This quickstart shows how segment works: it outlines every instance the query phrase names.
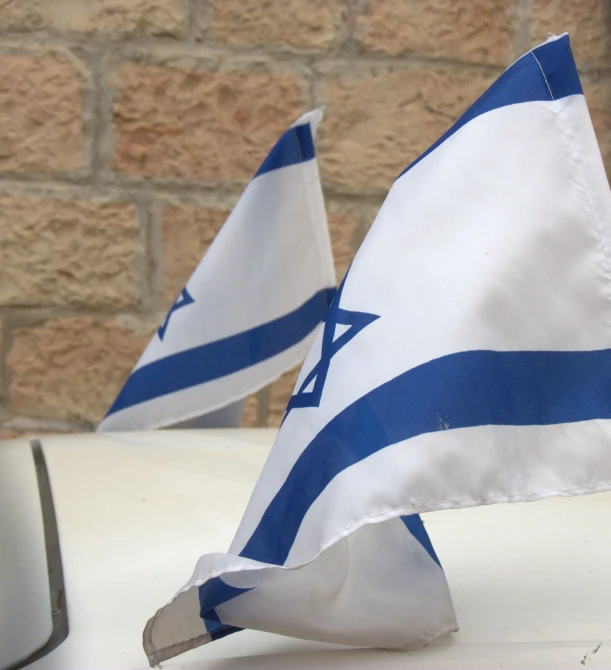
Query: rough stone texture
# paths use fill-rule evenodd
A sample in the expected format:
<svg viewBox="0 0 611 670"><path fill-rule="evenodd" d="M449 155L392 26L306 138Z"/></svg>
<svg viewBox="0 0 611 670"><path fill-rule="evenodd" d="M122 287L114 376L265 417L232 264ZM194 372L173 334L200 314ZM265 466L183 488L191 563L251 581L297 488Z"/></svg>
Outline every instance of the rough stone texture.
<svg viewBox="0 0 611 670"><path fill-rule="evenodd" d="M275 141L302 112L300 84L298 76L286 74L260 74L210 73L173 67L149 66L129 63L119 69L120 92L115 106L114 119L116 131L115 169L135 176L148 177L159 176L189 180L210 179L250 179Z"/></svg>
<svg viewBox="0 0 611 670"><path fill-rule="evenodd" d="M45 27L45 21L41 4L44 0L0 0L0 29L5 30L21 30L28 31Z"/></svg>
<svg viewBox="0 0 611 670"><path fill-rule="evenodd" d="M608 175L611 179L611 79L607 76L589 83L584 83L584 92L606 169Z"/></svg>
<svg viewBox="0 0 611 670"><path fill-rule="evenodd" d="M76 170L82 166L81 76L74 64L55 55L27 56L6 56L0 56L0 171L33 172L63 171Z"/></svg>
<svg viewBox="0 0 611 670"><path fill-rule="evenodd" d="M42 427L36 430L24 430L19 428L7 427L0 427L0 440L6 440L18 438L22 438L27 439L49 435L65 434L79 430L80 426L73 426L68 430L62 430L60 431Z"/></svg>
<svg viewBox="0 0 611 670"><path fill-rule="evenodd" d="M52 0L4 0L0 5L0 29L17 31L24 30L52 29L58 31L74 31L88 34L95 33L116 33L123 36L178 36L185 33L187 28L188 0Z"/></svg>
<svg viewBox="0 0 611 670"><path fill-rule="evenodd" d="M135 258L137 247L137 228L132 205L115 203L97 204L83 200L67 200L0 194L0 306L80 306L88 309L103 308L122 308L136 305L138 297L135 284Z"/></svg>
<svg viewBox="0 0 611 670"><path fill-rule="evenodd" d="M259 401L258 394L253 394L247 398L242 418L241 427L248 428L258 427L259 421Z"/></svg>
<svg viewBox="0 0 611 670"><path fill-rule="evenodd" d="M279 427L283 419L287 404L294 389L301 368L301 364L295 368L282 375L277 381L270 385L270 392L269 411L267 425L271 427Z"/></svg>
<svg viewBox="0 0 611 670"><path fill-rule="evenodd" d="M531 33L533 44L538 44L546 40L550 33L559 34L569 31L571 44L578 66L597 66L608 67L611 61L611 6L608 0L532 0L532 22Z"/></svg>
<svg viewBox="0 0 611 670"><path fill-rule="evenodd" d="M428 148L489 85L494 77L475 71L459 71L438 67L423 67L391 71L381 70L370 75L356 76L329 76L323 83L320 95L321 101L328 105L325 121L321 126L319 148L324 182L352 193L387 191L403 169Z"/></svg>
<svg viewBox="0 0 611 670"><path fill-rule="evenodd" d="M264 44L297 47L308 47L321 48L331 46L347 14L347 0L310 0L306 3L301 0L285 0L280 7L274 0L214 0L212 7L212 34L218 42L228 45L255 45Z"/></svg>
<svg viewBox="0 0 611 670"><path fill-rule="evenodd" d="M0 0L0 285L0 438L84 429L105 412L162 318L160 302L172 303L224 221L241 183L250 179L277 138L304 110L327 103L317 146L325 190L337 278L341 280L381 202L397 175L450 126L510 61L554 32L569 31L607 171L611 170L611 3L601 0L284 0ZM297 376L297 369L247 399L243 425L279 425Z"/></svg>
<svg viewBox="0 0 611 670"><path fill-rule="evenodd" d="M355 233L358 223L358 219L352 213L344 212L328 212L328 222L332 245L337 281L341 282L351 263L355 253Z"/></svg>
<svg viewBox="0 0 611 670"><path fill-rule="evenodd" d="M0 428L16 437L22 437L27 438L37 436L46 435L65 434L85 429L91 422L78 423L68 422L55 419L46 419L18 416L4 417L0 422Z"/></svg>
<svg viewBox="0 0 611 670"><path fill-rule="evenodd" d="M416 0L368 0L364 13L357 20L356 39L364 48L393 56L409 53L425 54L429 56L480 63L503 64L507 61L510 43L510 0Z"/></svg>
<svg viewBox="0 0 611 670"><path fill-rule="evenodd" d="M22 328L13 331L13 345L7 360L11 376L10 393L10 409L17 414L46 418L99 421L113 401L149 340L155 328L137 323L116 321L98 322L89 317L54 318L37 327Z"/></svg>
<svg viewBox="0 0 611 670"><path fill-rule="evenodd" d="M183 206L171 206L164 209L162 221L162 230L163 296L166 303L172 304L184 286L228 216L229 212L218 209L206 209L188 205Z"/></svg>

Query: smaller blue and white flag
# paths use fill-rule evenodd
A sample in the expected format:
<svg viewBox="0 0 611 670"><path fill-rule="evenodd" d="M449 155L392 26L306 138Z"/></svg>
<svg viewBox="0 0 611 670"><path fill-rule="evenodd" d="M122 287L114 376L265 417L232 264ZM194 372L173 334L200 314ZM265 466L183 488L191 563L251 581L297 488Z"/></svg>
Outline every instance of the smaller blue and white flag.
<svg viewBox="0 0 611 670"><path fill-rule="evenodd" d="M488 504L584 494L611 489L611 194L567 35L553 38L516 61L440 140L403 172L395 182L338 293L306 359L277 438L228 553L202 556L189 583L146 626L143 643L152 663L244 628L349 645L402 648L421 646L457 628L449 586L418 513Z"/></svg>
<svg viewBox="0 0 611 670"><path fill-rule="evenodd" d="M314 136L322 115L321 109L303 115L280 139L268 155L167 315L99 427L100 431L111 431L161 428L208 414L237 402L271 382L303 360L311 344L314 330L324 317L335 291L335 273L322 191L314 146Z"/></svg>

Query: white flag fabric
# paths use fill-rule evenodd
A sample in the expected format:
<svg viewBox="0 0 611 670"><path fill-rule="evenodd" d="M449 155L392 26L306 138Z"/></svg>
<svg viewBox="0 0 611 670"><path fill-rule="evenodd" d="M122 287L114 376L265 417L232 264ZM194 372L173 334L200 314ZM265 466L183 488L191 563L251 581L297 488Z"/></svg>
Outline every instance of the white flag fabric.
<svg viewBox="0 0 611 670"><path fill-rule="evenodd" d="M303 360L311 344L316 326L322 321L335 291L335 276L327 222L313 139L323 111L316 110L301 117L277 142L248 186L142 356L98 429L102 431L112 431L160 428L197 417L234 403L271 382Z"/></svg>
<svg viewBox="0 0 611 670"><path fill-rule="evenodd" d="M611 194L566 34L537 47L513 64L441 139L403 173L394 184L331 307L304 364L278 436L228 554L202 556L190 581L146 626L143 643L152 663L245 627L305 638L355 645L400 648L424 645L457 627L446 580L417 512L589 493L611 489Z"/></svg>

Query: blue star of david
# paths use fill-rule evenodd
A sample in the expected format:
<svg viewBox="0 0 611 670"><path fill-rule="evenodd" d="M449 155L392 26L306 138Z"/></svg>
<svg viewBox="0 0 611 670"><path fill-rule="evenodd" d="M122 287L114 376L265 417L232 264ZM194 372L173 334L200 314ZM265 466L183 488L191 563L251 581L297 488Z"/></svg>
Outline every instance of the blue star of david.
<svg viewBox="0 0 611 670"><path fill-rule="evenodd" d="M163 341L171 317L174 312L186 306L195 302L191 295L189 293L186 288L184 288L174 304L169 311L163 323L158 330L159 339Z"/></svg>
<svg viewBox="0 0 611 670"><path fill-rule="evenodd" d="M320 360L309 373L302 383L298 391L290 398L283 421L292 409L307 407L319 407L327 375L332 358L362 330L380 317L374 314L342 309L339 305L343 288L342 283L327 313L324 323ZM340 335L335 337L337 325L344 325L349 327ZM308 391L305 390L313 383L312 389Z"/></svg>

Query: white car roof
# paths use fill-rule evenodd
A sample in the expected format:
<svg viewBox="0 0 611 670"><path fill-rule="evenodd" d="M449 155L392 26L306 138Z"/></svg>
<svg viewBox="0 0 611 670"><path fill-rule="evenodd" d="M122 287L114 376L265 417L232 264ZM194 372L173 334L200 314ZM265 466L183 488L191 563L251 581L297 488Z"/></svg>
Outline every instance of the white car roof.
<svg viewBox="0 0 611 670"><path fill-rule="evenodd" d="M227 550L276 434L272 429L190 430L56 436L41 439L51 482L60 537L71 634L58 648L29 667L36 670L133 669L148 667L141 645L141 633L148 618L187 581L200 554ZM461 631L426 649L406 653L356 649L299 640L253 631L244 631L189 652L163 666L171 670L270 668L493 668L577 668L583 662L594 667L611 667L611 493L575 498L437 512L423 516L449 581Z"/></svg>

